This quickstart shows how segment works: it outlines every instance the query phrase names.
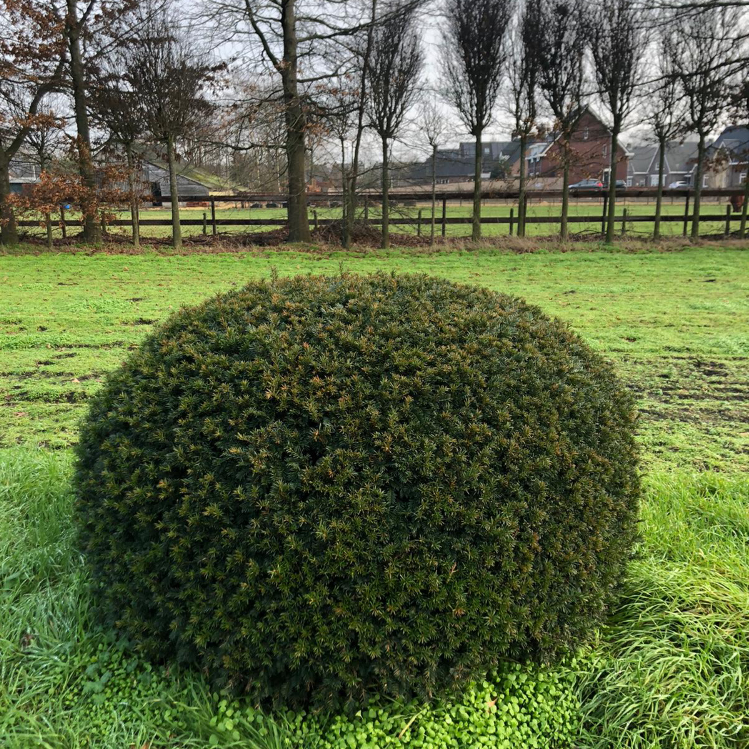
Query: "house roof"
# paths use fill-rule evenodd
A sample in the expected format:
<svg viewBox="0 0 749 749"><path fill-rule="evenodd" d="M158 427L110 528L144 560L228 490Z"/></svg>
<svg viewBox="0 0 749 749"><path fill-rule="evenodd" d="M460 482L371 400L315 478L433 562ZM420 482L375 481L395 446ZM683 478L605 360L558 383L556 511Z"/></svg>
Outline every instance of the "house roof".
<svg viewBox="0 0 749 749"><path fill-rule="evenodd" d="M456 150L437 151L436 162L436 170L438 178L442 179L460 177L472 178L474 173L474 157L463 156ZM432 162L430 158L423 162L413 165L408 172L408 179L416 181L431 179L432 171Z"/></svg>
<svg viewBox="0 0 749 749"><path fill-rule="evenodd" d="M667 144L666 151L666 162L670 173L682 173L687 174L693 171L696 165L696 160L698 145L696 141L685 141L683 143L672 141ZM657 157L657 148L653 157Z"/></svg>
<svg viewBox="0 0 749 749"><path fill-rule="evenodd" d="M192 183L210 190L213 185L203 179L198 178L193 167L183 162L176 164L176 172L178 177ZM149 165L168 174L168 163L162 161L156 158L143 158L143 164Z"/></svg>
<svg viewBox="0 0 749 749"><path fill-rule="evenodd" d="M39 166L31 161L12 160L9 165L10 182L18 184L20 183L27 184L38 182L39 170Z"/></svg>
<svg viewBox="0 0 749 749"><path fill-rule="evenodd" d="M544 156L549 149L561 136L561 132L557 131L552 131L543 138L530 146L526 155L526 159L533 157L539 157ZM610 128L605 124L601 118L589 104L585 104L580 106L574 116L575 124L576 129L577 123L583 115L587 112L609 133L611 132ZM619 141L618 146L623 149L627 157L632 157L632 153L625 143ZM537 147L532 151L533 146Z"/></svg>
<svg viewBox="0 0 749 749"><path fill-rule="evenodd" d="M630 159L630 164L634 173L636 174L648 172L654 156L657 152L658 148L654 145L641 145L639 146L634 146L629 149L631 154Z"/></svg>
<svg viewBox="0 0 749 749"><path fill-rule="evenodd" d="M247 190L246 187L219 177L184 160L178 160L176 166L176 170L179 177L190 181L211 191L224 192L238 190ZM168 172L168 164L165 157L154 147L140 145L135 147L143 163L148 164Z"/></svg>
<svg viewBox="0 0 749 749"><path fill-rule="evenodd" d="M510 165L514 164L519 159L520 143L519 139L505 141L490 141L482 143L486 159L494 161L503 161ZM459 146L459 156L473 159L475 155L475 141L461 142ZM489 149L489 155L485 154L487 149Z"/></svg>
<svg viewBox="0 0 749 749"><path fill-rule="evenodd" d="M731 126L726 127L710 148L711 151L725 150L728 154L732 163L742 163L749 160L749 127L743 126Z"/></svg>

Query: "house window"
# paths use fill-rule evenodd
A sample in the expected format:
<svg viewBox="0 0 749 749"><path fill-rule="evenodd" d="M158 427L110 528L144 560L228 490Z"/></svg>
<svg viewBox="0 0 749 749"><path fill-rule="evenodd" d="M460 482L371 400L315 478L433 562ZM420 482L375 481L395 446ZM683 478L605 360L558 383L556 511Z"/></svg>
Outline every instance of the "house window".
<svg viewBox="0 0 749 749"><path fill-rule="evenodd" d="M633 183L633 178L630 176L628 176L626 181L628 187L631 187Z"/></svg>
<svg viewBox="0 0 749 749"><path fill-rule="evenodd" d="M740 174L739 184L742 185L746 183L747 177L747 172L744 172Z"/></svg>
<svg viewBox="0 0 749 749"><path fill-rule="evenodd" d="M706 175L704 176L703 177L703 183L702 187L705 188L709 187L708 186L708 179Z"/></svg>
<svg viewBox="0 0 749 749"><path fill-rule="evenodd" d="M653 187L657 187L659 179L658 175L650 175L650 186Z"/></svg>
<svg viewBox="0 0 749 749"><path fill-rule="evenodd" d="M604 144L603 149L603 156L606 157L607 155L608 150L608 146Z"/></svg>
<svg viewBox="0 0 749 749"><path fill-rule="evenodd" d="M586 127L583 132L583 140L588 140L589 138L589 128Z"/></svg>

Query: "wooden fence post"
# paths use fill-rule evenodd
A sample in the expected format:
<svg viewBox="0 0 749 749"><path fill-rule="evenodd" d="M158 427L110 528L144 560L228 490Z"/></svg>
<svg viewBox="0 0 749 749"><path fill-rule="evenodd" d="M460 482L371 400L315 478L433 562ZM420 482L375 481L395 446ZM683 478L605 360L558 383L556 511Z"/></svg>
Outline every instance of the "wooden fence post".
<svg viewBox="0 0 749 749"><path fill-rule="evenodd" d="M203 211L203 222L202 231L203 235L207 235L207 213Z"/></svg>
<svg viewBox="0 0 749 749"><path fill-rule="evenodd" d="M422 209L419 209L418 212L417 234L417 236L421 236L421 231L422 213Z"/></svg>
<svg viewBox="0 0 749 749"><path fill-rule="evenodd" d="M65 239L66 237L65 207L62 204L60 207L60 214L61 228L62 238Z"/></svg>
<svg viewBox="0 0 749 749"><path fill-rule="evenodd" d="M365 197L364 206L364 217L365 221L369 221L369 201L368 197Z"/></svg>
<svg viewBox="0 0 749 749"><path fill-rule="evenodd" d="M512 236L513 234L514 212L514 208L511 207L510 210L509 232L509 236Z"/></svg>
<svg viewBox="0 0 749 749"><path fill-rule="evenodd" d="M212 230L212 234L215 236L217 233L216 217L215 206L215 199L211 196L210 202L211 204L211 210Z"/></svg>
<svg viewBox="0 0 749 749"><path fill-rule="evenodd" d="M601 233L605 238L606 234L607 217L608 199L608 194L605 194L603 200L603 209L601 223Z"/></svg>
<svg viewBox="0 0 749 749"><path fill-rule="evenodd" d="M104 210L102 209L100 213L100 220L102 236L106 234L106 215Z"/></svg>
<svg viewBox="0 0 749 749"><path fill-rule="evenodd" d="M315 229L316 231L319 227L318 213L316 209L313 209L314 230Z"/></svg>
<svg viewBox="0 0 749 749"><path fill-rule="evenodd" d="M442 223L441 232L443 239L446 235L446 212L447 198L443 196L442 203Z"/></svg>
<svg viewBox="0 0 749 749"><path fill-rule="evenodd" d="M689 212L690 196L689 191L687 191L683 224L683 237L687 237L688 232Z"/></svg>
<svg viewBox="0 0 749 749"><path fill-rule="evenodd" d="M730 228L732 207L730 203L726 205L726 215L724 233L724 238L728 238L730 234Z"/></svg>
<svg viewBox="0 0 749 749"><path fill-rule="evenodd" d="M621 230L621 234L623 237L626 233L627 212L627 208L625 206L623 209L623 214Z"/></svg>

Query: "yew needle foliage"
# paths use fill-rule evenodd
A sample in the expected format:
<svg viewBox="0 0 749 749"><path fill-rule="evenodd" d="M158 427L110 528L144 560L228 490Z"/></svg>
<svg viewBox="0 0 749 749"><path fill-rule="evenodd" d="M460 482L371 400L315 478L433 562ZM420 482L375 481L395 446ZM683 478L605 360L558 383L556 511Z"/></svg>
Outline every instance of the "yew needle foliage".
<svg viewBox="0 0 749 749"><path fill-rule="evenodd" d="M177 313L116 371L94 399L80 438L76 478L80 539L107 614L148 656L196 664L218 685L233 687L266 704L361 705L372 695L430 694L478 678L507 658L549 661L581 643L601 619L635 541L639 490L632 400L607 363L567 328L516 298L424 276L343 276L257 282Z"/></svg>

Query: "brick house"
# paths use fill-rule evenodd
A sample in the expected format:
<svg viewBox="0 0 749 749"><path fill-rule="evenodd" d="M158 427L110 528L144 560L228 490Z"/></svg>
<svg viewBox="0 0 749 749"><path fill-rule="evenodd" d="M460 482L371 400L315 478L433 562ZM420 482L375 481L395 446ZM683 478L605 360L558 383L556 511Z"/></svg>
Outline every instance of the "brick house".
<svg viewBox="0 0 749 749"><path fill-rule="evenodd" d="M707 181L710 187L723 188L739 187L745 184L749 170L749 126L730 126L725 128L718 138L714 141L708 150L708 160Z"/></svg>
<svg viewBox="0 0 749 749"><path fill-rule="evenodd" d="M580 111L570 139L571 160L570 165L570 184L586 179L598 179L607 185L610 165L611 131L587 104ZM563 146L558 132L552 132L544 139L529 145L526 156L527 170L530 187L540 189L553 189L561 187ZM617 146L618 158L615 179L622 180L627 179L629 153L622 143Z"/></svg>

